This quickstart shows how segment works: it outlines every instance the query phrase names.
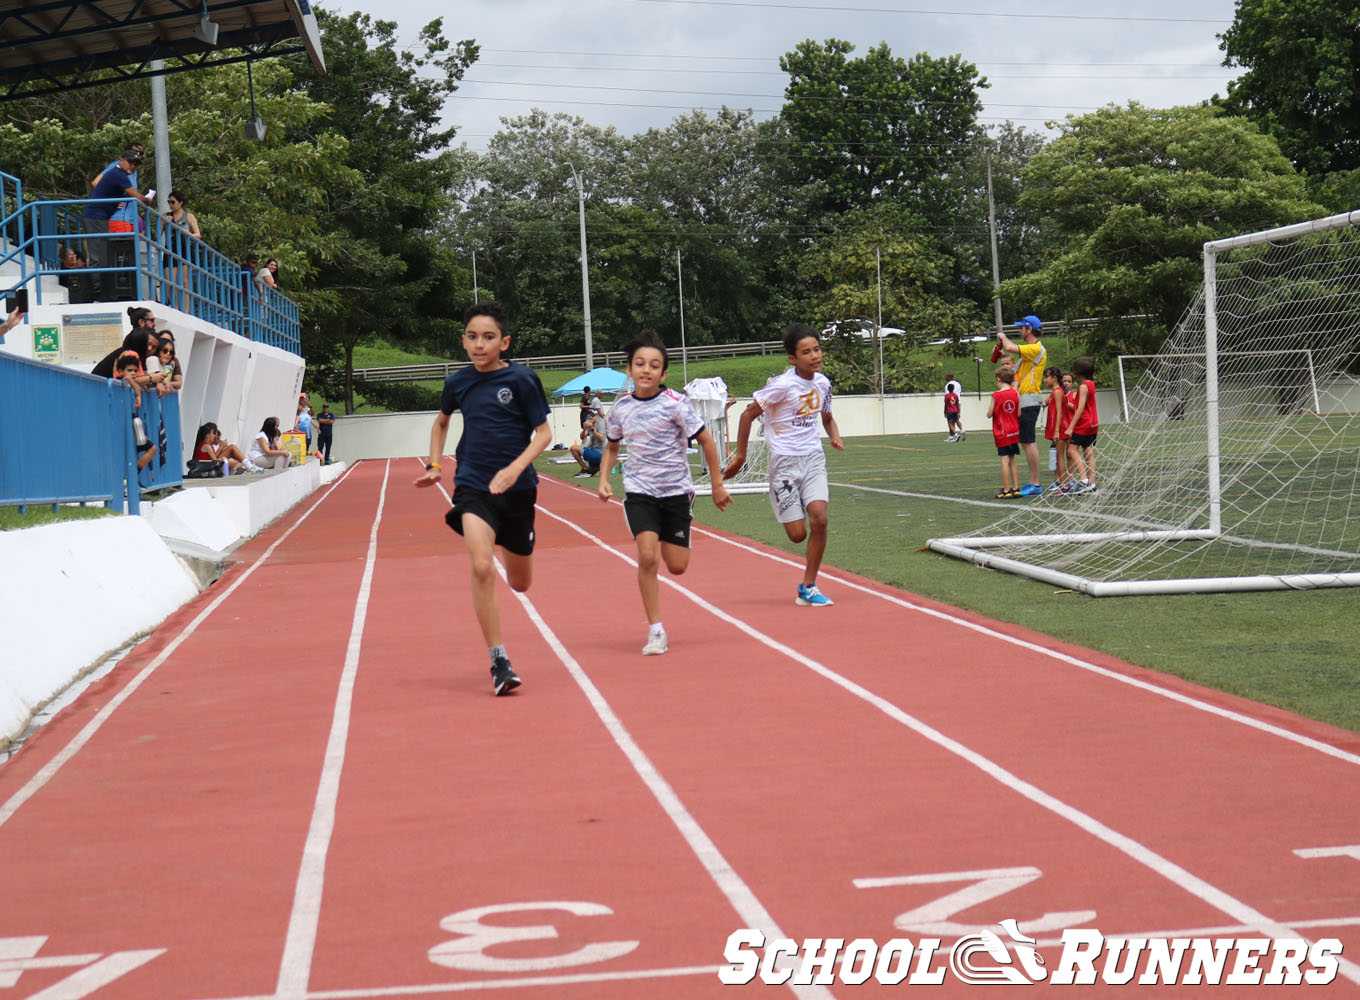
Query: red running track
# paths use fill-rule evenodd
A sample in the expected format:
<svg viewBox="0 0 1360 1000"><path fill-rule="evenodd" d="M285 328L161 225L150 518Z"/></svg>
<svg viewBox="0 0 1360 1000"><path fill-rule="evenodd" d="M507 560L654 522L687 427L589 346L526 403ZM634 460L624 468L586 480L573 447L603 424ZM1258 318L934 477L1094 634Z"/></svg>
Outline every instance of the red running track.
<svg viewBox="0 0 1360 1000"><path fill-rule="evenodd" d="M236 553L236 565L45 728L0 772L0 1000L439 997L470 993L552 998L714 997L741 991L718 981L729 934L746 927L777 937L944 941L924 973L944 970L957 937L1013 917L1053 970L1064 928L1094 927L1111 936L1337 938L1344 950L1327 995L1360 995L1360 737L931 603L834 569L822 575L834 609L797 608L790 597L801 568L779 552L699 529L690 571L661 592L672 651L643 659L644 624L621 511L584 490L546 478L541 487L534 587L523 601L500 588L508 649L525 686L509 698L491 697L486 654L471 616L462 544L441 522L445 497L410 487L419 464L363 462ZM908 984L769 986L758 979L745 989L806 997L890 995ZM1072 987L1072 996L1139 996L1138 984ZM930 995L967 996L977 989L948 974ZM1231 990L1269 996L1290 987L1260 985Z"/></svg>

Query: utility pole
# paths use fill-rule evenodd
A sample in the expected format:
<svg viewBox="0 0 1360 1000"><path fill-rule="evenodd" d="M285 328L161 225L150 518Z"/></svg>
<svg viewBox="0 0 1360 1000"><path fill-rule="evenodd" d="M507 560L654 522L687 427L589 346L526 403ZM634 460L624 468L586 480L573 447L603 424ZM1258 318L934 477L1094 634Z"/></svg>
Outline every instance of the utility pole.
<svg viewBox="0 0 1360 1000"><path fill-rule="evenodd" d="M683 279L681 265L681 253L678 247L676 251L679 306L679 311L682 363L682 384L688 385L686 339L685 334L683 296Z"/></svg>
<svg viewBox="0 0 1360 1000"><path fill-rule="evenodd" d="M987 154L987 182L992 271L994 294L994 311L997 335L1003 331L1002 307L999 290L999 270L996 226L992 176L992 155L989 147Z"/></svg>
<svg viewBox="0 0 1360 1000"><path fill-rule="evenodd" d="M474 299L474 304L479 303L477 280L477 263L476 250L474 246L472 250L472 280Z"/></svg>
<svg viewBox="0 0 1360 1000"><path fill-rule="evenodd" d="M580 239L580 258L583 294L584 346L586 370L590 371L594 368L588 272L586 229L584 207L584 194L581 176L572 164L568 163L578 192L579 225Z"/></svg>

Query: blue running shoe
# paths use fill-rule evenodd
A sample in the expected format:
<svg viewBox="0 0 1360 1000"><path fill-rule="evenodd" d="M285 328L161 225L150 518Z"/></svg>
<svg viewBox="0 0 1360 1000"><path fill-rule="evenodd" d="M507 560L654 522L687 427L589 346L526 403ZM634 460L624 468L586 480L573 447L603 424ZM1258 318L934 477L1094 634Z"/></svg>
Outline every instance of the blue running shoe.
<svg viewBox="0 0 1360 1000"><path fill-rule="evenodd" d="M1041 496L1044 491L1040 485L1033 483L1028 483L1021 487L1019 491L1019 496L1024 497L1032 497Z"/></svg>
<svg viewBox="0 0 1360 1000"><path fill-rule="evenodd" d="M806 585L799 583L796 604L800 606L813 606L818 607L834 605L832 600L821 593L816 585Z"/></svg>

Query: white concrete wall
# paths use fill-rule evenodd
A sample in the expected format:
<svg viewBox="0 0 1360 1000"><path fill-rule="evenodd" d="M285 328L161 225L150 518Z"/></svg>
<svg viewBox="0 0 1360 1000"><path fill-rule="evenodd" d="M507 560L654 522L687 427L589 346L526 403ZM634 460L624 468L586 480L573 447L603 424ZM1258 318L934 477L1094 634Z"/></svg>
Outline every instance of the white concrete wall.
<svg viewBox="0 0 1360 1000"><path fill-rule="evenodd" d="M198 427L205 422L217 422L226 440L246 448L268 416L277 416L284 430L294 426L297 399L303 381L304 359L285 350L253 342L226 329L153 301L33 305L27 324L10 333L1 349L27 357L33 357L32 326L64 326L64 317L97 314L119 314L124 336L131 328L126 309L143 305L153 310L159 329L169 329L175 335L176 351L186 374L180 400L185 456L189 456ZM72 370L88 373L98 358L67 364Z"/></svg>
<svg viewBox="0 0 1360 1000"><path fill-rule="evenodd" d="M435 413L377 414L336 417L332 458L352 461L367 458L424 456L428 450L430 429ZM945 431L942 393L884 397L858 396L836 396L833 409L842 435L865 436ZM553 428L553 443L567 445L578 438L580 425L578 404L553 404L550 420ZM979 399L969 393L961 400L963 425L969 432L990 434L990 423L986 417L990 394ZM1102 422L1110 423L1118 420L1118 398L1114 390L1099 390L1097 396ZM461 417L453 414L445 452L451 454L461 432ZM730 434L736 434L738 417L750 399L740 399L729 411Z"/></svg>
<svg viewBox="0 0 1360 1000"><path fill-rule="evenodd" d="M198 593L196 582L143 517L109 517L61 523L17 531L0 532L0 565L24 571L0 574L0 727L0 744L19 733L35 709L67 686L85 668L157 624Z"/></svg>

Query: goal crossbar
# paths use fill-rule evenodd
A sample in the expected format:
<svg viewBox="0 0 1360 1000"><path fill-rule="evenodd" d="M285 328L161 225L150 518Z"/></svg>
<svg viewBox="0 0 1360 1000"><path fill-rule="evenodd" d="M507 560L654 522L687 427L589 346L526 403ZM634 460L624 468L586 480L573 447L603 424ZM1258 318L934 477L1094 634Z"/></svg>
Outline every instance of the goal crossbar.
<svg viewBox="0 0 1360 1000"><path fill-rule="evenodd" d="M1360 371L1360 210L1204 244L1204 289L1156 356L1123 355L1119 361L1120 424L1101 427L1098 493L1047 494L978 535L928 540L930 550L1093 596L1317 589L1360 585L1360 398L1353 376ZM1124 357L1150 360L1139 386L1125 387Z"/></svg>

